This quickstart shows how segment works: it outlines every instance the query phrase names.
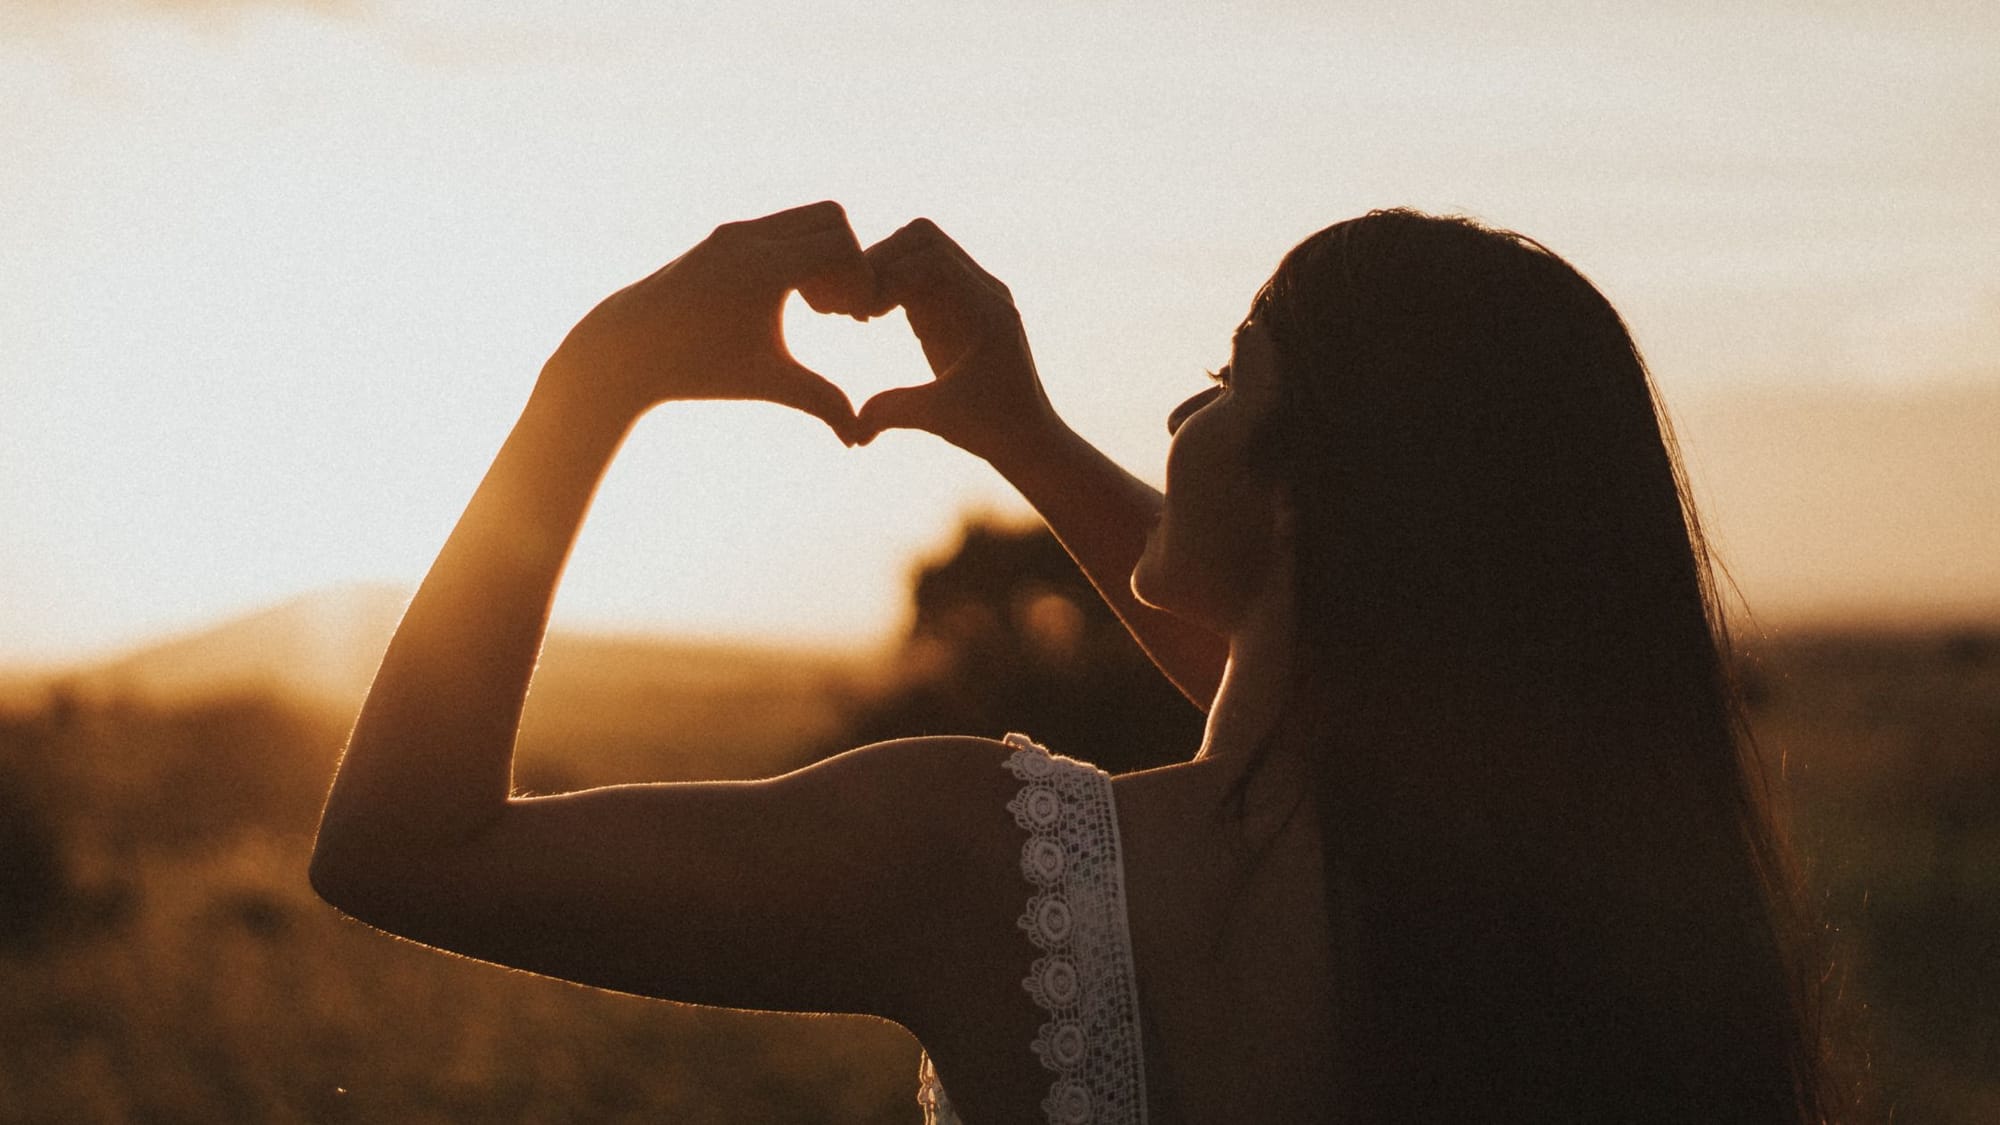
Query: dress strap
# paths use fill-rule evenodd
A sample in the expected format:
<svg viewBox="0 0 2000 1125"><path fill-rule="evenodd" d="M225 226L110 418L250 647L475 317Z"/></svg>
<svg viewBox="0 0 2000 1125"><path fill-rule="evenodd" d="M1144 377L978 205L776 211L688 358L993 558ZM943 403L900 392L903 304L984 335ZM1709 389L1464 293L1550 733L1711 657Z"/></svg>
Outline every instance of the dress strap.
<svg viewBox="0 0 2000 1125"><path fill-rule="evenodd" d="M1144 1125L1146 1114L1143 1039L1123 875L1123 857L1110 774L1088 763L1052 754L1019 733L1009 733L1004 741L1015 750L1002 764L1022 785L1006 807L1026 834L1019 867L1033 889L1017 924L1038 952L1021 984L1046 1016L1029 1048L1053 1077L1041 1107L1049 1125ZM958 1125L959 1120L927 1054L920 1061L919 1100L931 1125Z"/></svg>
<svg viewBox="0 0 2000 1125"><path fill-rule="evenodd" d="M1022 735L1010 734L1005 741L1016 748L1004 765L1023 785L1007 806L1028 836L1022 847L1021 872L1036 889L1017 923L1040 952L1022 985L1048 1017L1030 1047L1055 1076L1043 1105L1048 1122L1064 1125L1136 1125L1146 1120L1142 1033L1123 875L1122 851L1110 774L1087 763L1053 755Z"/></svg>

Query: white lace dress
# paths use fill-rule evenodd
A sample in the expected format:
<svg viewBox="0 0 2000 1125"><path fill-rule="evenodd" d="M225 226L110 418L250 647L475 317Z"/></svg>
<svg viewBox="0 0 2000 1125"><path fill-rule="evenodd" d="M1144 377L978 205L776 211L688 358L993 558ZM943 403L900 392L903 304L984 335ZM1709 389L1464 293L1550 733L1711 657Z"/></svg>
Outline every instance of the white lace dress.
<svg viewBox="0 0 2000 1125"><path fill-rule="evenodd" d="M1034 1040L1027 1046L1050 1074L1050 1088L1041 1106L1050 1125L1144 1125L1146 1114L1141 1028L1115 803L1109 774L1087 763L1051 754L1021 734L1009 734L1004 741L1015 749L1003 765L1022 785L1007 807L1026 834L1020 856L1027 904L1017 923L1025 933L1022 957L1032 961L1021 984L1047 1016ZM929 1125L961 1125L927 1053L921 1058L918 1097Z"/></svg>

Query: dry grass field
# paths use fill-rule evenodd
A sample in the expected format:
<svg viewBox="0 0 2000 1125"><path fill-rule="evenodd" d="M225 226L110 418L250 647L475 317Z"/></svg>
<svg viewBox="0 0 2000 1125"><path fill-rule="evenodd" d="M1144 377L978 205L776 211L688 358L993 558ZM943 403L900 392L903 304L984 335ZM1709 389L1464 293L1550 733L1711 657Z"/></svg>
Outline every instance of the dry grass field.
<svg viewBox="0 0 2000 1125"><path fill-rule="evenodd" d="M1844 632L1775 638L1751 649L1747 671L1755 733L1787 803L1796 848L1838 957L1829 986L1841 998L1834 1015L1860 1077L1871 1092L1867 1121L1978 1123L2000 1121L2000 632Z"/></svg>
<svg viewBox="0 0 2000 1125"><path fill-rule="evenodd" d="M0 714L0 1122L914 1121L915 1043L898 1028L866 1019L777 1017L696 1009L611 995L438 955L374 934L317 902L303 880L310 833L346 717L263 693L151 702L59 685L19 686ZM1839 954L1840 1026L1874 1095L1868 1120L1974 1123L2000 1120L2000 640L1989 634L1852 634L1770 637L1747 656L1758 737L1780 776L1802 857ZM839 730L858 673L852 665L771 655L673 669L673 657L622 649L624 677L596 676L587 708L555 689L532 706L521 771L545 789L658 776L755 776L787 768ZM597 745L597 756L555 748Z"/></svg>

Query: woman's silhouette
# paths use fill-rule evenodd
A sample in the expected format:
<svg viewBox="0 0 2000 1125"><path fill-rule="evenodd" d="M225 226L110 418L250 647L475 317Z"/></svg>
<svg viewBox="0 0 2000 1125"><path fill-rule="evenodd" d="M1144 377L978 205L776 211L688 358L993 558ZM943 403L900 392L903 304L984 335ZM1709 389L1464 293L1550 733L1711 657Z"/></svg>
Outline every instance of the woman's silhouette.
<svg viewBox="0 0 2000 1125"><path fill-rule="evenodd" d="M1173 411L1165 496L1123 472L1064 426L1043 394L1009 292L924 219L863 252L837 205L820 204L721 228L681 258L600 304L568 335L405 617L361 715L325 812L311 876L321 895L362 920L439 948L611 989L709 1005L879 1014L908 1026L926 1046L924 1098L938 1118L977 1122L1818 1121L1826 1115L1803 914L1738 720L1702 544L1645 370L1619 317L1587 280L1536 242L1464 221L1389 210L1327 227L1292 250L1254 301L1215 384ZM816 414L852 444L892 426L925 429L992 463L1034 504L1165 674L1210 715L1192 760L1115 778L1020 739L915 738L867 747L766 782L621 786L532 799L510 795L511 744L558 576L597 483L633 420L662 401L766 398ZM794 288L818 310L866 317L903 307L934 371L933 382L879 395L861 409L784 353L778 318Z"/></svg>

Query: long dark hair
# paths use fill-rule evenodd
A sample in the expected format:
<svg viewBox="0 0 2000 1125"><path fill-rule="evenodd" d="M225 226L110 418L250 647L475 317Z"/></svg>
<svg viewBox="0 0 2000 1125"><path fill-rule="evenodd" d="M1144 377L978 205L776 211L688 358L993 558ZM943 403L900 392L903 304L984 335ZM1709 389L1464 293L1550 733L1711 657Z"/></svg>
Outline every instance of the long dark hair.
<svg viewBox="0 0 2000 1125"><path fill-rule="evenodd" d="M1286 730L1311 744L1334 944L1341 1120L1363 1121L1518 1120L1819 1122L1828 1119L1809 930L1798 886L1736 698L1706 549L1651 380L1619 314L1579 272L1535 241L1464 220L1391 209L1338 224L1309 237L1286 256L1251 310L1274 338L1282 397L1263 448L1297 512L1300 677Z"/></svg>

